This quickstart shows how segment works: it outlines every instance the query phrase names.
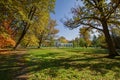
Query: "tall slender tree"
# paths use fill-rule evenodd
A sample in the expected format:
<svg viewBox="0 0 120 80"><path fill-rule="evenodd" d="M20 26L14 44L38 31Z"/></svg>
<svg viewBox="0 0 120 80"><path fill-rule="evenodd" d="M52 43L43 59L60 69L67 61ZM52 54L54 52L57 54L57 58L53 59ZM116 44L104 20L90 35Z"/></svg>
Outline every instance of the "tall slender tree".
<svg viewBox="0 0 120 80"><path fill-rule="evenodd" d="M24 4L23 10L27 11L26 10L25 8L28 8L28 14L24 16L27 16L26 19L27 17L27 21L25 20L23 20L23 27L24 27L22 31L22 33L19 38L14 48L15 49L16 49L18 45L19 45L21 41L24 37L26 33L29 29L31 26L30 20L31 21L33 21L33 24L36 20L40 20L41 16L42 16L44 15L40 13L44 12L48 13L53 12L55 1L56 0L50 0L44 1L46 0L42 1L44 0L33 0L29 1L26 1L25 6ZM31 7L29 10L28 6ZM25 14L22 15L23 17L24 15Z"/></svg>

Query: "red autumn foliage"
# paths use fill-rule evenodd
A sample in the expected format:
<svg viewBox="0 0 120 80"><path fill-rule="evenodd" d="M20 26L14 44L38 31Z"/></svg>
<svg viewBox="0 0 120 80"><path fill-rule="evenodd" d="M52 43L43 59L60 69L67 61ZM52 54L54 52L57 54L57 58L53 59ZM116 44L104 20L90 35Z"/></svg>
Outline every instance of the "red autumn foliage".
<svg viewBox="0 0 120 80"><path fill-rule="evenodd" d="M7 37L0 35L0 46L1 48L6 47L10 46L8 47L12 46L15 46L16 43L15 42L11 37Z"/></svg>
<svg viewBox="0 0 120 80"><path fill-rule="evenodd" d="M11 35L13 31L10 26L10 25L12 21L13 20L7 20L3 21L3 26L6 32Z"/></svg>
<svg viewBox="0 0 120 80"><path fill-rule="evenodd" d="M1 33L0 36L0 48L6 47L10 46L8 47L15 46L16 42L14 41L12 33L13 33L13 31L10 26L10 25L12 21L13 20L4 20L2 26L4 28L4 32L8 35L10 36L5 36L5 35Z"/></svg>

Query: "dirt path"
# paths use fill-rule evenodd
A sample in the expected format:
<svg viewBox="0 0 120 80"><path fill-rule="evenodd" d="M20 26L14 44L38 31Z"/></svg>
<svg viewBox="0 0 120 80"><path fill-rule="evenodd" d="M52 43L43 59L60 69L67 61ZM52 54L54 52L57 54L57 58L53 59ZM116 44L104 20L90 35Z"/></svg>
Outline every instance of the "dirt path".
<svg viewBox="0 0 120 80"><path fill-rule="evenodd" d="M26 54L26 50L19 50L15 51L7 50L0 50L0 80L12 80L10 79L15 80L27 80L28 76L27 71L28 73L27 68L27 60L26 62L25 57L29 54ZM4 75L1 75L2 74Z"/></svg>

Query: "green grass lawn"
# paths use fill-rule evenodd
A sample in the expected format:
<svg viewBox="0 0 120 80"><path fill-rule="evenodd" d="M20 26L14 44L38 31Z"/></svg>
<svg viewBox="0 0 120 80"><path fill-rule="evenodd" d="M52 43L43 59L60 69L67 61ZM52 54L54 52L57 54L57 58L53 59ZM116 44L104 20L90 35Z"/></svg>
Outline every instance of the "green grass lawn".
<svg viewBox="0 0 120 80"><path fill-rule="evenodd" d="M103 57L107 55L107 50L94 48L57 48L43 48L41 49L31 49L27 50L27 54L21 55L17 55L17 59L16 56L16 55L0 57L0 60L4 62L5 63L0 63L2 68L0 70L0 80L12 80L14 77L25 78L27 77L28 80L120 80L120 57L116 57L115 59L110 59ZM13 73L14 75L10 74ZM25 80L23 79L22 79L20 80ZM4 77L5 76L7 77Z"/></svg>

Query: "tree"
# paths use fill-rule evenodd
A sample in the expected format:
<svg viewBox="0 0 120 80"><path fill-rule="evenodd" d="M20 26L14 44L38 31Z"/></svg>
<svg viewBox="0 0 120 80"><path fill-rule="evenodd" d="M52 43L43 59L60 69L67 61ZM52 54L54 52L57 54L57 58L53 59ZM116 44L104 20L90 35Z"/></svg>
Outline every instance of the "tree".
<svg viewBox="0 0 120 80"><path fill-rule="evenodd" d="M80 41L78 37L77 37L73 40L69 42L71 43L72 41L73 45L73 49L75 47L79 47L80 45Z"/></svg>
<svg viewBox="0 0 120 80"><path fill-rule="evenodd" d="M54 13L55 0L29 0L31 1L26 0L22 1L24 0L4 0L0 1L0 22L3 22L6 20L12 20L12 23L16 26L20 26L21 27L19 37L17 36L16 44L14 48L15 50L19 44L24 37L25 35L29 30L32 26L32 24L33 24L40 20L41 16L45 15L47 15L43 13L48 13L49 15L51 11L52 12ZM14 22L18 21L19 25L15 25L17 24ZM15 26L14 28L14 30L16 30ZM1 27L1 23L0 24Z"/></svg>
<svg viewBox="0 0 120 80"><path fill-rule="evenodd" d="M63 36L59 37L58 40L62 43L67 43L69 41Z"/></svg>
<svg viewBox="0 0 120 80"><path fill-rule="evenodd" d="M102 47L103 49L103 47L106 48L107 48L104 35L100 34L98 36L94 35L93 34L92 45L94 47ZM104 45L106 46L103 46Z"/></svg>
<svg viewBox="0 0 120 80"><path fill-rule="evenodd" d="M49 40L49 46L54 46L54 42L56 35L56 34L60 31L56 28L57 24L56 20L52 19L49 19L49 23L46 29L47 29L47 37L46 35L47 38L45 39Z"/></svg>
<svg viewBox="0 0 120 80"><path fill-rule="evenodd" d="M53 12L55 0L46 0L48 1L39 0L41 1L37 0L30 0L32 1L27 1L23 2L26 4L20 4L24 6L23 7L22 10L23 8L22 16L27 18L24 18L28 20L26 21L27 20L22 20L23 24L23 28L24 26L22 33L19 38L14 48L15 50L19 44L24 37L26 33L29 29L31 25L31 21L35 22L37 20L41 20L38 18L42 18L40 17L44 15L41 15L42 12L44 12L48 13ZM28 10L28 14L27 15L23 13L27 12L26 11L26 7ZM28 7L29 5L30 9Z"/></svg>
<svg viewBox="0 0 120 80"><path fill-rule="evenodd" d="M102 34L100 34L97 39L97 45L101 47L102 48L108 48L108 46L105 40L105 36Z"/></svg>
<svg viewBox="0 0 120 80"><path fill-rule="evenodd" d="M4 33L2 34L0 34L0 48L11 47L15 46L15 42L8 34Z"/></svg>
<svg viewBox="0 0 120 80"><path fill-rule="evenodd" d="M89 45L90 46L91 43L90 38L90 31L86 30L89 28L85 27L81 27L83 28L80 28L80 33L79 31L80 35L80 38L83 38L84 39L86 44L85 45L86 49Z"/></svg>
<svg viewBox="0 0 120 80"><path fill-rule="evenodd" d="M45 39L45 37L46 37L48 32L47 28L49 23L50 15L48 12L42 12L41 14L42 16L38 19L37 23L34 24L32 28L31 26L32 29L31 29L34 33L36 37L37 37L39 41L38 43L38 45L39 43L38 48L40 48L42 43Z"/></svg>
<svg viewBox="0 0 120 80"><path fill-rule="evenodd" d="M39 39L38 41L38 39L34 33L29 31L30 32L27 32L25 36L21 42L21 46L26 47L24 48L29 47L33 47L38 46Z"/></svg>
<svg viewBox="0 0 120 80"><path fill-rule="evenodd" d="M73 13L73 17L70 19L66 19L68 20L64 21L64 25L68 27L68 28L72 28L72 29L81 26L79 25L84 25L88 27L90 29L96 29L103 32L105 37L106 42L108 46L109 53L109 57L113 58L118 55L117 50L116 52L115 45L114 46L113 41L110 35L109 27L112 26L117 25L118 29L120 27L118 26L120 23L119 16L120 16L119 12L120 8L119 9L120 5L120 0L112 0L108 2L107 0L82 0L84 5L83 6L79 6L76 8L72 8L71 12Z"/></svg>
<svg viewBox="0 0 120 80"><path fill-rule="evenodd" d="M42 44L46 44L47 43L47 46L50 46L51 45L52 46L53 44L52 43L54 43L54 37L55 37L55 35L59 32L55 27L57 23L56 23L56 20L51 19L50 17L46 17L46 21L44 17L43 20L42 20L43 22L42 22L42 26L40 25L41 27L44 27L41 29L41 33L40 30L36 34L39 41L39 45L38 48L40 48ZM49 43L49 45L48 44ZM44 21L43 20L44 20ZM43 23L44 23L44 24ZM47 41L47 42L46 42Z"/></svg>
<svg viewBox="0 0 120 80"><path fill-rule="evenodd" d="M111 31L111 35L114 42L116 48L119 49L120 49L120 44L119 46L120 42L120 30L116 28L112 28Z"/></svg>
<svg viewBox="0 0 120 80"><path fill-rule="evenodd" d="M3 20L3 21L0 26L0 32L1 30L0 35L0 47L3 47L1 48L6 47L13 47L16 43L13 37L14 37L14 31L10 25L12 21L13 20Z"/></svg>
<svg viewBox="0 0 120 80"><path fill-rule="evenodd" d="M80 47L85 47L86 46L86 42L82 37L81 39L80 37L79 42Z"/></svg>
<svg viewBox="0 0 120 80"><path fill-rule="evenodd" d="M97 37L94 35L93 34L92 45L94 47L98 47L97 42Z"/></svg>

